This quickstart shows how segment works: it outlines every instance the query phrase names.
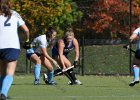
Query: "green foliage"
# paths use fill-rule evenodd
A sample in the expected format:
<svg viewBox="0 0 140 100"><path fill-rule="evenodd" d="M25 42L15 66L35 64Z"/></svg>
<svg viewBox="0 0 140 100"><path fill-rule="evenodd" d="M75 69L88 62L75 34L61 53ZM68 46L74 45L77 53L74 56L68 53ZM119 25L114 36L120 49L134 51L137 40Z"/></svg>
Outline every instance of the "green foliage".
<svg viewBox="0 0 140 100"><path fill-rule="evenodd" d="M47 27L52 26L56 28L60 33L59 32L59 36L61 36L63 32L66 27L70 26L79 19L81 18L82 14L81 12L77 10L77 6L76 3L72 2L72 0L12 0L13 2L13 9L14 9L21 14L22 18L26 21L26 23L28 26L33 37L36 34L40 34L44 33L45 30L46 32Z"/></svg>

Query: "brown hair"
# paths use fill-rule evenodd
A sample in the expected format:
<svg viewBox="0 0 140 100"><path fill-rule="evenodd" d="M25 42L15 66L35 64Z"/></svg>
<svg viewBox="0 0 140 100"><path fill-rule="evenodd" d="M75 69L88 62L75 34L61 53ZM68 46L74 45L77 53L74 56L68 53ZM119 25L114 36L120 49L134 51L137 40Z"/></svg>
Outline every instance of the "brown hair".
<svg viewBox="0 0 140 100"><path fill-rule="evenodd" d="M0 0L0 14L4 14L5 17L8 17L6 16L10 17L11 15L10 7L11 9L9 0Z"/></svg>
<svg viewBox="0 0 140 100"><path fill-rule="evenodd" d="M46 33L46 37L49 38L51 38L51 35L55 32L56 32L54 28L50 27L49 27Z"/></svg>

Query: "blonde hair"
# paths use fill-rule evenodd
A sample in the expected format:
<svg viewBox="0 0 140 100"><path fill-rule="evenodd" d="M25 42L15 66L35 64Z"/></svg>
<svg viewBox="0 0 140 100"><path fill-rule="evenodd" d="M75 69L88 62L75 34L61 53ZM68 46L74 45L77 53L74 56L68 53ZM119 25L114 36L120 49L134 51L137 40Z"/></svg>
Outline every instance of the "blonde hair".
<svg viewBox="0 0 140 100"><path fill-rule="evenodd" d="M67 31L64 36L64 38L67 38L69 36L73 36L74 38L74 32L72 31Z"/></svg>

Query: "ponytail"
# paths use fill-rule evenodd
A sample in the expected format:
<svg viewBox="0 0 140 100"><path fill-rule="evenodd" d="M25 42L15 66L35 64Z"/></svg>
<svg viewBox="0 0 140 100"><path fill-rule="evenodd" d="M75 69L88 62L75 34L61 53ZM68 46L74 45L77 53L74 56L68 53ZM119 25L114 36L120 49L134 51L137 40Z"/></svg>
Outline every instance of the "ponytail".
<svg viewBox="0 0 140 100"><path fill-rule="evenodd" d="M10 17L11 15L10 7L11 9L9 0L0 0L0 12L1 16L3 13L5 17Z"/></svg>

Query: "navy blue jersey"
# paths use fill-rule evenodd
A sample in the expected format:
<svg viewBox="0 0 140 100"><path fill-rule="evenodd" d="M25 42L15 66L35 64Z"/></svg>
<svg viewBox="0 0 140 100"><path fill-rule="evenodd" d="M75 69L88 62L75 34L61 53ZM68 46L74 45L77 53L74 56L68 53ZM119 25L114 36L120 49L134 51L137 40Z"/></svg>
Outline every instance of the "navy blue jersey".
<svg viewBox="0 0 140 100"><path fill-rule="evenodd" d="M73 41L70 42L68 46L65 39L63 39L65 47L64 48L63 53L66 57L70 51L73 50L74 44L73 46ZM58 42L53 46L52 51L52 56L53 58L59 54L58 51Z"/></svg>

